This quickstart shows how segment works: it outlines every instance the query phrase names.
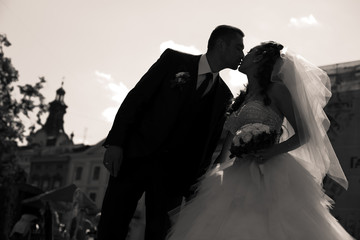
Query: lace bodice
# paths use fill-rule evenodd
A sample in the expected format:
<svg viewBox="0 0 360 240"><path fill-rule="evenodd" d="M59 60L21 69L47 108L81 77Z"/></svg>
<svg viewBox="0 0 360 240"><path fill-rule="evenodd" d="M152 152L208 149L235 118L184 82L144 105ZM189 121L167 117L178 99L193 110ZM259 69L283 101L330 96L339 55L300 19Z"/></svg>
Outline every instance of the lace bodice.
<svg viewBox="0 0 360 240"><path fill-rule="evenodd" d="M259 100L255 100L249 102L244 105L237 111L232 113L228 118L225 123L224 128L229 131L233 134L243 126L250 123L260 123L265 124L269 126L271 130L276 130L280 135L283 120L277 113L268 106L265 106L263 102Z"/></svg>

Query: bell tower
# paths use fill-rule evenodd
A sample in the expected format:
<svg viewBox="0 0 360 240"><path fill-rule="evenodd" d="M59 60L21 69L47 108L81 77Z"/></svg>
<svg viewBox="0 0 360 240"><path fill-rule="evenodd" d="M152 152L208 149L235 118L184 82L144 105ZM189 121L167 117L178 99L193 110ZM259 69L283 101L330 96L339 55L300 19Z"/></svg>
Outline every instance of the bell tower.
<svg viewBox="0 0 360 240"><path fill-rule="evenodd" d="M49 114L45 123L41 129L36 133L31 135L29 139L31 143L42 146L57 146L64 145L73 144L71 139L67 136L64 130L64 114L65 116L67 106L64 101L65 90L63 89L64 82L62 82L61 86L56 92L55 100L49 103Z"/></svg>
<svg viewBox="0 0 360 240"><path fill-rule="evenodd" d="M64 98L65 92L63 88L63 81L62 84L60 88L56 91L56 95L55 100L49 103L49 115L43 128L47 134L48 135L48 139L55 138L57 137L59 133L64 133L64 121L63 119L66 112L67 105L64 102Z"/></svg>

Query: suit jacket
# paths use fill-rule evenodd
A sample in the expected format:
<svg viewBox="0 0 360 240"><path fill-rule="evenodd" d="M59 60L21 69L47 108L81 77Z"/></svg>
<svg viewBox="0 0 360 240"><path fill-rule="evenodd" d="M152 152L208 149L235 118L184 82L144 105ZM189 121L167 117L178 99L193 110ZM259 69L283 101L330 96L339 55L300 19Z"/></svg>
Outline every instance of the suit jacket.
<svg viewBox="0 0 360 240"><path fill-rule="evenodd" d="M145 156L160 152L164 150L164 146L168 143L169 137L177 126L180 115L186 113L184 110L193 107L193 97L196 90L196 85L200 55L192 55L176 51L171 49L167 49L145 74L136 85L128 94L121 105L117 113L112 127L103 145L116 145L124 147L124 153L127 158L131 158ZM211 158L221 134L225 118L225 113L230 100L232 97L232 93L223 80L219 77L216 89L214 89L214 96L209 125L208 133L204 140L203 148L197 149L198 153L196 156L202 156L195 161L201 162L204 167L209 166L211 162ZM186 72L190 75L184 82L176 83L175 75L181 72ZM192 150L183 149L181 153L192 155Z"/></svg>

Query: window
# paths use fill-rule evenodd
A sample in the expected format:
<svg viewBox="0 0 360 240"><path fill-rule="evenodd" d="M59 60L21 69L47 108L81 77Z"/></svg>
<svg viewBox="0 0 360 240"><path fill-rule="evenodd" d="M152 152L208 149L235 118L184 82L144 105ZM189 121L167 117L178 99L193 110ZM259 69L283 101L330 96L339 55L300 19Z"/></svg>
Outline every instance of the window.
<svg viewBox="0 0 360 240"><path fill-rule="evenodd" d="M31 185L36 187L40 187L39 184L39 180L38 179L34 179L34 181L33 179Z"/></svg>
<svg viewBox="0 0 360 240"><path fill-rule="evenodd" d="M54 184L53 188L59 188L61 185L61 181L57 179L55 181L54 179L54 183L53 186Z"/></svg>
<svg viewBox="0 0 360 240"><path fill-rule="evenodd" d="M75 180L81 180L83 168L81 167L77 167L76 169L75 176Z"/></svg>
<svg viewBox="0 0 360 240"><path fill-rule="evenodd" d="M42 190L46 191L47 189L48 191L49 185L49 180L45 179L46 180L43 180L42 186Z"/></svg>
<svg viewBox="0 0 360 240"><path fill-rule="evenodd" d="M52 188L55 189L53 188L58 188L60 187L62 182L62 178L60 174L57 174L53 176L52 179L52 186L53 184Z"/></svg>
<svg viewBox="0 0 360 240"><path fill-rule="evenodd" d="M93 180L99 180L100 174L100 168L101 167L97 166L94 168L93 175Z"/></svg>
<svg viewBox="0 0 360 240"><path fill-rule="evenodd" d="M89 194L89 197L92 201L96 202L96 200L97 194L93 192Z"/></svg>
<svg viewBox="0 0 360 240"><path fill-rule="evenodd" d="M42 187L40 185L39 176L38 175L34 175L33 177L32 175L31 184L32 185L36 187L40 187L38 188Z"/></svg>

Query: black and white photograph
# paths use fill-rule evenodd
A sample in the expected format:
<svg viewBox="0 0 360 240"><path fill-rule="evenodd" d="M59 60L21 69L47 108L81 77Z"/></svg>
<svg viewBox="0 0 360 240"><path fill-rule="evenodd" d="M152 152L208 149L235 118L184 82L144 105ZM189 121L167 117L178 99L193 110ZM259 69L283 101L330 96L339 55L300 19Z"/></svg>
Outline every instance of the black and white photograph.
<svg viewBox="0 0 360 240"><path fill-rule="evenodd" d="M0 240L355 240L360 238L360 36L358 29L360 2L356 0L318 0L193 1L67 0L58 1L38 0L0 0Z"/></svg>

